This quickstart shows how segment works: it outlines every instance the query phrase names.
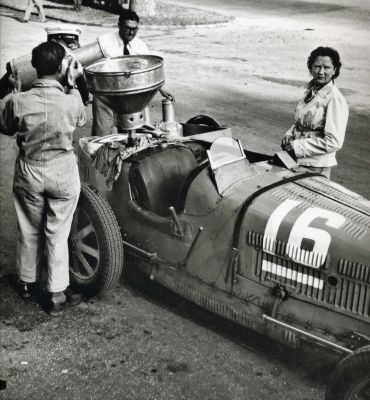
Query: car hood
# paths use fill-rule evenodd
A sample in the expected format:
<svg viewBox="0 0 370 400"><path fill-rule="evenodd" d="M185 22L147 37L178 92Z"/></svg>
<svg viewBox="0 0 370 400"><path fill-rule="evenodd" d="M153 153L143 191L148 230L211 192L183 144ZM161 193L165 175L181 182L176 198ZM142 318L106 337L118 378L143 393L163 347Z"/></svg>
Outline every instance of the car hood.
<svg viewBox="0 0 370 400"><path fill-rule="evenodd" d="M370 205L368 200L321 176L303 175L290 180L284 179L264 187L247 201L239 218L236 234L239 253L241 270L245 269L244 276L269 286L281 284L294 289L295 293L355 314L362 318L369 318L370 311Z"/></svg>

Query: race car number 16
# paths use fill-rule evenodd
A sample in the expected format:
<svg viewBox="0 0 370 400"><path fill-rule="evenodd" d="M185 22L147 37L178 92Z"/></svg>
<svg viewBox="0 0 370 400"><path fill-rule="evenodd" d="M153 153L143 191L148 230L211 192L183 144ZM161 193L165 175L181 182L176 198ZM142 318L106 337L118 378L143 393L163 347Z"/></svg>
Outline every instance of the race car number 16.
<svg viewBox="0 0 370 400"><path fill-rule="evenodd" d="M331 241L331 235L325 230L310 226L311 223L317 219L324 220L324 224L329 227L338 229L345 223L345 217L335 212L317 207L310 207L301 213L294 224L290 232L286 248L286 255L293 261L315 268L319 268L325 261ZM264 251L271 252L270 243L275 243L280 225L286 216L302 202L298 200L287 199L274 210L267 223L264 234L264 238L269 238L264 243L263 247ZM302 242L305 238L313 241L313 246L312 250L308 251L301 250Z"/></svg>

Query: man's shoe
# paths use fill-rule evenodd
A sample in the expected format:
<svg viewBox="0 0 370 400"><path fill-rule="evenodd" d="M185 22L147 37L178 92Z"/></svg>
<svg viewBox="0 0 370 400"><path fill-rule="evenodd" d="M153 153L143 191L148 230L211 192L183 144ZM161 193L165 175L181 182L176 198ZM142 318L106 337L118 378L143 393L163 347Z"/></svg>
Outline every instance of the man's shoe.
<svg viewBox="0 0 370 400"><path fill-rule="evenodd" d="M64 291L66 298L66 306L69 307L74 307L79 305L82 301L82 297L79 293L75 293L72 289L68 288Z"/></svg>
<svg viewBox="0 0 370 400"><path fill-rule="evenodd" d="M35 291L35 287L36 283L35 282L31 283L23 282L21 279L19 282L19 287L18 289L21 296L22 297L25 299L29 299Z"/></svg>
<svg viewBox="0 0 370 400"><path fill-rule="evenodd" d="M29 21L25 19L21 19L20 22L24 23L28 23Z"/></svg>
<svg viewBox="0 0 370 400"><path fill-rule="evenodd" d="M68 307L73 307L77 306L82 302L82 298L80 294L74 292L69 288L68 288L63 292L53 293L52 296L52 300L54 296L54 301L55 302L51 301L51 306L49 311L49 315L53 316L57 316L63 314L65 308ZM63 298L65 298L65 301L59 301L57 300L57 296Z"/></svg>
<svg viewBox="0 0 370 400"><path fill-rule="evenodd" d="M63 303L52 303L51 307L49 311L49 315L54 316L58 316L62 314L63 314L66 303L65 302Z"/></svg>

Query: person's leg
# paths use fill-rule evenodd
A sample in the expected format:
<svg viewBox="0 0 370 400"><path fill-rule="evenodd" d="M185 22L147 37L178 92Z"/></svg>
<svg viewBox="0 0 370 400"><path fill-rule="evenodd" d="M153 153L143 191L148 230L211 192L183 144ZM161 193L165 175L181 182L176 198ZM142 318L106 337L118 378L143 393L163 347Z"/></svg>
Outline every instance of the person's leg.
<svg viewBox="0 0 370 400"><path fill-rule="evenodd" d="M93 113L92 136L103 136L112 134L114 128L113 111L102 102L99 97L94 95L93 100L92 109Z"/></svg>
<svg viewBox="0 0 370 400"><path fill-rule="evenodd" d="M46 20L45 11L44 13L43 4L43 0L34 0L36 6L39 12L40 20L41 22L45 22Z"/></svg>
<svg viewBox="0 0 370 400"><path fill-rule="evenodd" d="M81 11L81 5L82 1L80 0L73 0L74 9L77 11Z"/></svg>
<svg viewBox="0 0 370 400"><path fill-rule="evenodd" d="M68 239L71 227L73 217L78 201L80 190L80 183L77 164L75 155L72 153L54 162L47 163L44 173L46 183L47 199L47 214L45 226L46 250L48 262L48 275L47 288L49 292L54 293L62 292L69 286L69 262Z"/></svg>
<svg viewBox="0 0 370 400"><path fill-rule="evenodd" d="M34 0L28 0L28 5L26 11L25 9L25 14L23 20L23 21L28 22L29 19L33 9L34 5Z"/></svg>
<svg viewBox="0 0 370 400"><path fill-rule="evenodd" d="M19 279L26 284L36 282L39 276L44 243L43 230L45 207L45 203L42 191L42 178L38 166L31 165L18 158L16 164L14 178L13 191L15 207L18 219L18 228L17 247L16 266Z"/></svg>

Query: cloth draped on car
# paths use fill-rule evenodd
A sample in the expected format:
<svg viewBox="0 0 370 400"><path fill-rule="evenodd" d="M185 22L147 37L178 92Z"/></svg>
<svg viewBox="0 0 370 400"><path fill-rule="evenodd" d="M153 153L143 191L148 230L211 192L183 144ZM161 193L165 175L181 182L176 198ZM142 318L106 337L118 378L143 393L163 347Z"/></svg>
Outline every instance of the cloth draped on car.
<svg viewBox="0 0 370 400"><path fill-rule="evenodd" d="M147 135L138 135L136 145L128 147L126 141L128 140L121 137L124 135L112 135L109 139L99 137L99 140L94 142L95 137L83 138L80 141L80 145L90 156L92 160L92 165L106 178L105 182L107 186L108 190L112 190L114 182L117 180L120 175L122 166L122 162L134 154L142 151L150 147L157 147L157 146L174 144L184 146L181 142L176 140L170 141L164 138L154 138ZM102 143L105 139L106 141Z"/></svg>

